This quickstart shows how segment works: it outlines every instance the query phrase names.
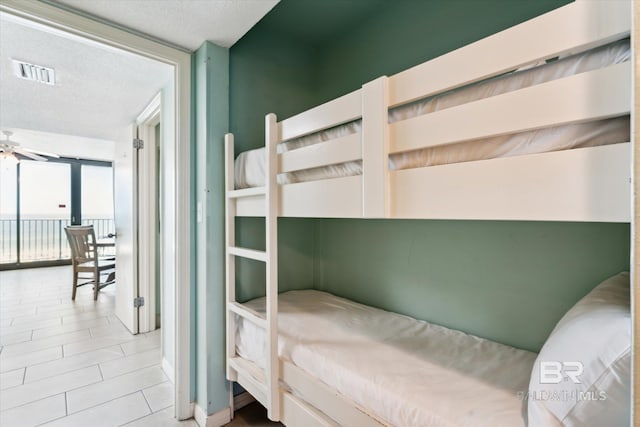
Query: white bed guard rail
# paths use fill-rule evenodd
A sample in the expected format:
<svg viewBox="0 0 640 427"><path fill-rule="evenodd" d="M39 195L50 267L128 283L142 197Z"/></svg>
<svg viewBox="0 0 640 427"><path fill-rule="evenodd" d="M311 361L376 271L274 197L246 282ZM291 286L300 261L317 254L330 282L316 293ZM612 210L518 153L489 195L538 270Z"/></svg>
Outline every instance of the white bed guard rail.
<svg viewBox="0 0 640 427"><path fill-rule="evenodd" d="M276 141L280 143L358 120L362 122L360 130L354 133L276 154L277 174L317 168L355 161L362 163L362 172L356 175L278 185L277 215L295 217L408 218L628 222L630 218L630 143L621 143L603 146L399 170L389 170L389 155L553 127L583 123L628 115L631 109L631 62L623 62L391 123L387 116L391 108L468 85L521 67L572 54L628 37L630 30L630 1L586 1L573 3L390 77L382 77L366 84L360 89L277 123L274 130ZM237 216L265 216L263 196L248 188L244 196L236 201Z"/></svg>

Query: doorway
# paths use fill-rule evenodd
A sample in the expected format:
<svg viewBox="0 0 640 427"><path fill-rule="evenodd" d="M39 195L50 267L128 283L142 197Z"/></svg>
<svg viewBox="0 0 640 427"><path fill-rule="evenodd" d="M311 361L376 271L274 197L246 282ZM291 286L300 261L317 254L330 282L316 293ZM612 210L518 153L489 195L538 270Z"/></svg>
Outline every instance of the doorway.
<svg viewBox="0 0 640 427"><path fill-rule="evenodd" d="M138 212L140 218L138 230L139 241L145 243L138 252L139 264L139 294L144 296L147 302L139 310L139 328L141 332L152 331L161 325L157 318L160 313L162 288L159 278L159 263L155 261L164 258L160 247L157 243L161 241L160 212L162 193L160 189L160 160L159 156L162 136L160 129L162 101L162 96L159 92L138 117L136 121L138 139L141 143L143 148L137 151L138 177L137 185L139 197Z"/></svg>
<svg viewBox="0 0 640 427"><path fill-rule="evenodd" d="M190 404L190 361L191 354L189 309L191 280L190 267L190 125L191 59L189 54L92 20L39 2L13 2L0 4L0 12L29 21L50 31L64 32L67 36L81 38L110 48L162 62L173 67L174 86L169 100L165 105L171 109L171 121L163 124L168 141L163 151L160 173L162 177L164 198L160 206L162 234L159 244L162 258L160 273L163 281L163 288L170 291L174 297L172 306L175 332L170 343L164 343L172 353L175 376L175 416L180 419L193 417L193 410ZM162 312L165 318L169 313Z"/></svg>

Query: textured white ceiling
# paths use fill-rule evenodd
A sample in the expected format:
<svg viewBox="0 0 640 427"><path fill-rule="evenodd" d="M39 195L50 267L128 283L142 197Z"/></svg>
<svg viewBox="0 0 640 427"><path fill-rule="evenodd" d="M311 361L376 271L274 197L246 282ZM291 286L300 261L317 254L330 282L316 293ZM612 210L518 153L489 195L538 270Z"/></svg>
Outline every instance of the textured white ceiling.
<svg viewBox="0 0 640 427"><path fill-rule="evenodd" d="M171 81L173 70L170 66L73 37L61 32L46 29L4 14L0 14L0 129L18 129L104 140L114 140L123 127L132 122L158 91ZM60 3L62 7L75 9L190 50L196 50L206 39L222 46L231 46L280 1L278 0L56 0L47 3ZM11 59L17 59L56 69L56 86L50 86L18 79L13 73Z"/></svg>
<svg viewBox="0 0 640 427"><path fill-rule="evenodd" d="M173 70L171 66L138 56L67 37L60 33L46 32L0 13L0 128L16 128L110 140L114 139L124 126L132 122L158 91L171 81ZM50 86L17 78L13 73L11 58L55 68L56 86Z"/></svg>
<svg viewBox="0 0 640 427"><path fill-rule="evenodd" d="M279 2L279 0L51 0L50 3L59 3L152 36L190 50L196 50L206 39L222 47L230 47L238 40Z"/></svg>

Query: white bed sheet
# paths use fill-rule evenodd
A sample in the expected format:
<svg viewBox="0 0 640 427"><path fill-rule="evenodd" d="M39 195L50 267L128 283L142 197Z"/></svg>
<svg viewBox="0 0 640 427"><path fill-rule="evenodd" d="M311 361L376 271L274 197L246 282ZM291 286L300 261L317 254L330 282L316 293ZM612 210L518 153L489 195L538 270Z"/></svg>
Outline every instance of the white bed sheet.
<svg viewBox="0 0 640 427"><path fill-rule="evenodd" d="M396 170L538 153L624 142L628 142L630 137L630 118L626 116L606 120L542 129L526 132L395 154L389 157L390 170ZM623 40L602 47L536 67L526 69L393 109L389 113L389 123L405 120L425 114L561 78L601 68L630 60L630 40ZM242 152L235 161L236 189L265 185L265 148ZM356 161L278 175L278 184L284 184L357 175L362 173L361 161ZM354 133L361 132L361 121L356 121L281 144L277 147L279 152L287 151Z"/></svg>
<svg viewBox="0 0 640 427"><path fill-rule="evenodd" d="M320 291L309 290L284 292L279 298L279 353L281 358L290 361L392 426L525 426L526 408L519 394L527 391L535 354L436 325L359 304ZM239 317L236 342L238 354L262 367L265 363L265 331ZM264 312L264 297L246 303L259 312Z"/></svg>

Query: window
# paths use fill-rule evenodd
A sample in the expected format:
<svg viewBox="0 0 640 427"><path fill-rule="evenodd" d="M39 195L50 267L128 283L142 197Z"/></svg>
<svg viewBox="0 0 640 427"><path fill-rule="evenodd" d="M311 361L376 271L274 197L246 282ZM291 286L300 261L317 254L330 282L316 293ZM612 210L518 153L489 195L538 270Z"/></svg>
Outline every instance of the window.
<svg viewBox="0 0 640 427"><path fill-rule="evenodd" d="M113 218L114 214L113 179L113 171L111 167L96 166L90 165L82 165L81 172L81 216L83 225L93 224L97 238L104 237L115 231Z"/></svg>
<svg viewBox="0 0 640 427"><path fill-rule="evenodd" d="M22 160L17 164L14 159L0 158L0 184L2 188L0 192L0 269L14 268L21 264L55 265L69 262L70 253L63 227L72 224L93 224L98 238L114 232L113 209L113 169L110 162L93 161L73 159L50 159L46 162Z"/></svg>
<svg viewBox="0 0 640 427"><path fill-rule="evenodd" d="M20 262L44 261L69 258L68 246L65 241L64 227L70 224L71 210L71 177L69 164L22 160L20 164L19 202L20 226Z"/></svg>

